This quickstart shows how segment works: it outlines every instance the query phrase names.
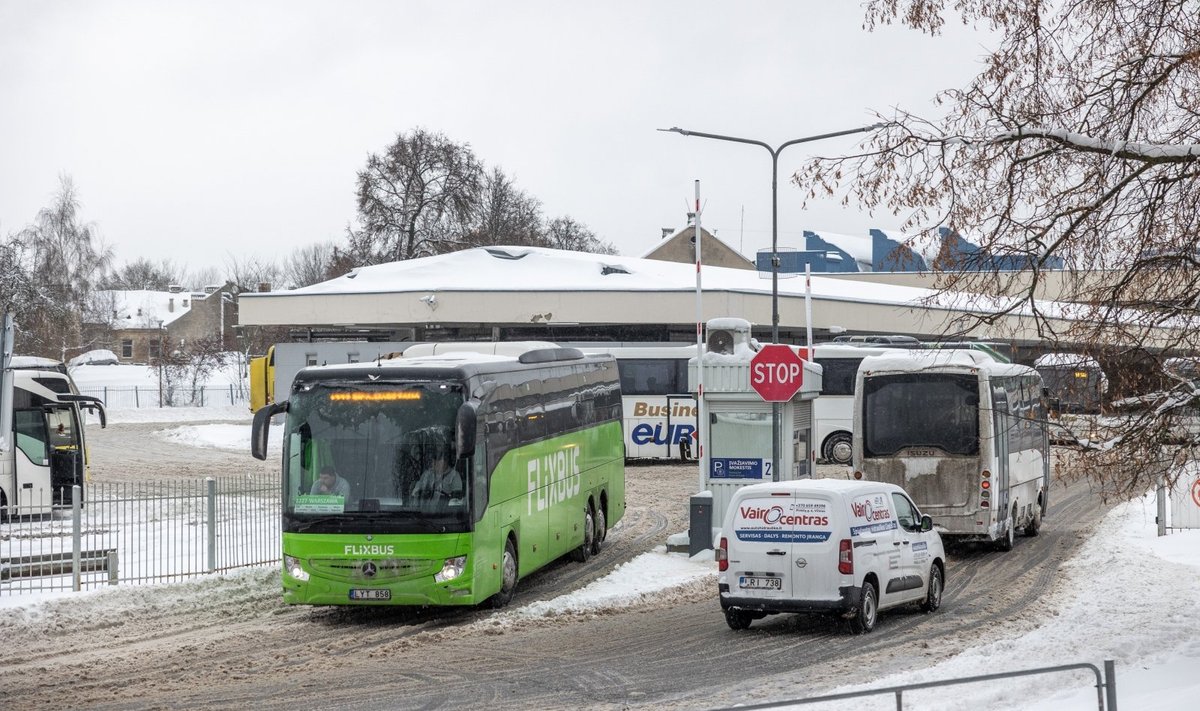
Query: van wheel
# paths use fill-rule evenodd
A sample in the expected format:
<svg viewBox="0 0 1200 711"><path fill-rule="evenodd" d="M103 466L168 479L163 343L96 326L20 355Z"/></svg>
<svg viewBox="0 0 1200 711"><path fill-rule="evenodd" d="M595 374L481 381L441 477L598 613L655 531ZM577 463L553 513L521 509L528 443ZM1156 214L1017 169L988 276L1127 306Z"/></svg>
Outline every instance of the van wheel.
<svg viewBox="0 0 1200 711"><path fill-rule="evenodd" d="M870 581L865 581L862 590L862 598L857 612L850 620L850 628L853 633L858 634L867 633L873 630L877 621L878 607L877 593L874 583Z"/></svg>
<svg viewBox="0 0 1200 711"><path fill-rule="evenodd" d="M1007 552L1013 550L1015 542L1016 514L1016 507L1014 506L1006 523L1006 530L1002 537L996 541L995 545L998 550Z"/></svg>
<svg viewBox="0 0 1200 711"><path fill-rule="evenodd" d="M571 551L571 559L577 562L584 563L588 561L594 551L595 539L595 527L593 514L591 504L585 505L583 525L585 534L583 543L578 547Z"/></svg>
<svg viewBox="0 0 1200 711"><path fill-rule="evenodd" d="M842 432L838 432L827 438L824 444L822 454L825 460L829 462L841 465L849 465L852 460L852 438L848 433Z"/></svg>
<svg viewBox="0 0 1200 711"><path fill-rule="evenodd" d="M518 582L517 554L511 538L507 540L501 566L502 576L502 585L500 590L489 599L493 608L502 608L510 602L515 594Z"/></svg>
<svg viewBox="0 0 1200 711"><path fill-rule="evenodd" d="M599 554L607 533L607 527L606 518L603 507L595 509L594 520L593 550L592 548L593 555Z"/></svg>
<svg viewBox="0 0 1200 711"><path fill-rule="evenodd" d="M922 612L930 613L935 611L940 607L944 586L944 581L942 568L936 563L931 566L926 599L921 605Z"/></svg>
<svg viewBox="0 0 1200 711"><path fill-rule="evenodd" d="M752 614L746 611L732 608L725 610L725 618L730 629L737 631L744 630L749 628L754 618Z"/></svg>
<svg viewBox="0 0 1200 711"><path fill-rule="evenodd" d="M1034 509L1030 520L1024 530L1024 534L1029 537L1035 537L1039 535L1042 522L1042 508L1040 503L1034 505Z"/></svg>

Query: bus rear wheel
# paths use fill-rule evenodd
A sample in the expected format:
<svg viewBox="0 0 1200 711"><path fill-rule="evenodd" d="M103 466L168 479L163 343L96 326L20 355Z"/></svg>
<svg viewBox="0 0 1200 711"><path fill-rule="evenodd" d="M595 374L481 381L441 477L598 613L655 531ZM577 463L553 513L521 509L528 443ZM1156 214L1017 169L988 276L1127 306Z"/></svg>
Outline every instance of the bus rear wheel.
<svg viewBox="0 0 1200 711"><path fill-rule="evenodd" d="M847 433L843 432L838 432L829 436L824 443L822 454L824 459L828 462L841 465L849 465L852 460L853 449L851 436Z"/></svg>
<svg viewBox="0 0 1200 711"><path fill-rule="evenodd" d="M584 540L582 544L571 551L571 557L574 561L582 563L587 562L593 553L595 548L595 519L590 501L584 508L584 518L583 522L584 534Z"/></svg>
<svg viewBox="0 0 1200 711"><path fill-rule="evenodd" d="M1029 537L1035 537L1039 535L1042 521L1042 508L1040 503L1035 504L1029 521L1024 530L1024 534Z"/></svg>
<svg viewBox="0 0 1200 711"><path fill-rule="evenodd" d="M1007 552L1013 550L1015 544L1016 522L1017 511L1015 506L1014 506L1006 523L1004 532L1001 538L997 539L995 545L998 550Z"/></svg>
<svg viewBox="0 0 1200 711"><path fill-rule="evenodd" d="M607 524L603 504L595 510L595 516L594 520L595 524L595 533L593 537L593 554L599 554L607 534Z"/></svg>
<svg viewBox="0 0 1200 711"><path fill-rule="evenodd" d="M489 599L493 608L502 608L510 602L515 594L518 582L517 554L512 539L507 539L501 567L502 581L501 590Z"/></svg>

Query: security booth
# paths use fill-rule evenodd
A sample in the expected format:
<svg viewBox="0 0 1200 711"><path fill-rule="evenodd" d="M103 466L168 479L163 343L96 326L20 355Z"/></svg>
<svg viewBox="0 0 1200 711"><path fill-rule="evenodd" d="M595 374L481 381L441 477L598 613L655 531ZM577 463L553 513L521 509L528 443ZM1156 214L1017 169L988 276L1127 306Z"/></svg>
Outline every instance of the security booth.
<svg viewBox="0 0 1200 711"><path fill-rule="evenodd" d="M741 319L725 318L708 321L707 348L703 356L703 392L697 358L689 359L689 388L701 394L700 409L708 426L700 428L700 492L711 492L712 519L720 521L735 491L743 486L768 481L780 481L810 477L814 460L812 437L812 402L819 394L822 384L822 367L801 357L805 349L782 344L760 344L750 338L750 323ZM779 472L772 471L773 447L772 427L774 403L779 403Z"/></svg>

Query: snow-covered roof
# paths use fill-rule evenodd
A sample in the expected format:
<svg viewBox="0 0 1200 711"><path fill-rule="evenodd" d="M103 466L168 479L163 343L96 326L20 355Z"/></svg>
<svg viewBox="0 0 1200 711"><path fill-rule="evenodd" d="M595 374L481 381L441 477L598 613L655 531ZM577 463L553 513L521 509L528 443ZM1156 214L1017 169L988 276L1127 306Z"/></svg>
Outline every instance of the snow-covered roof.
<svg viewBox="0 0 1200 711"><path fill-rule="evenodd" d="M995 373L1014 374L1022 371L1032 373L1033 370L1025 366L998 362L985 352L972 349L944 349L922 350L896 349L889 352L864 358L860 365L860 370L878 372L910 372L928 369L983 369Z"/></svg>
<svg viewBox="0 0 1200 711"><path fill-rule="evenodd" d="M697 273L694 264L529 247L489 247L464 250L446 254L359 268L338 278L289 291L243 294L247 302L265 297L409 292L490 291L534 292L539 291L694 291ZM813 296L879 303L912 305L935 292L923 288L841 280L812 275ZM707 266L702 269L703 288L770 294L772 282L749 270ZM779 279L779 294L804 296L803 279Z"/></svg>
<svg viewBox="0 0 1200 711"><path fill-rule="evenodd" d="M176 293L164 291L138 290L110 290L99 292L98 298L102 315L113 328L139 328L156 329L160 324L165 327L190 311L194 299L204 300L205 296L182 292Z"/></svg>

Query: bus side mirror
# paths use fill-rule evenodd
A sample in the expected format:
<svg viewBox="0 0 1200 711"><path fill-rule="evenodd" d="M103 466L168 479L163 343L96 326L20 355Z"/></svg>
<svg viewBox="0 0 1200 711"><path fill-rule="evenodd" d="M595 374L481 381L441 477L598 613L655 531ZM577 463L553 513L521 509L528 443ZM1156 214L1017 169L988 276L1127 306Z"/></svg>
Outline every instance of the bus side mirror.
<svg viewBox="0 0 1200 711"><path fill-rule="evenodd" d="M285 401L265 406L256 411L253 420L251 438L251 455L257 459L265 460L267 456L268 437L270 422L273 416L287 411L289 404Z"/></svg>
<svg viewBox="0 0 1200 711"><path fill-rule="evenodd" d="M477 403L468 401L463 403L457 411L455 433L455 443L457 455L460 460L474 455L477 426Z"/></svg>
<svg viewBox="0 0 1200 711"><path fill-rule="evenodd" d="M921 532L928 532L933 530L933 521L930 515L922 515L920 528Z"/></svg>

